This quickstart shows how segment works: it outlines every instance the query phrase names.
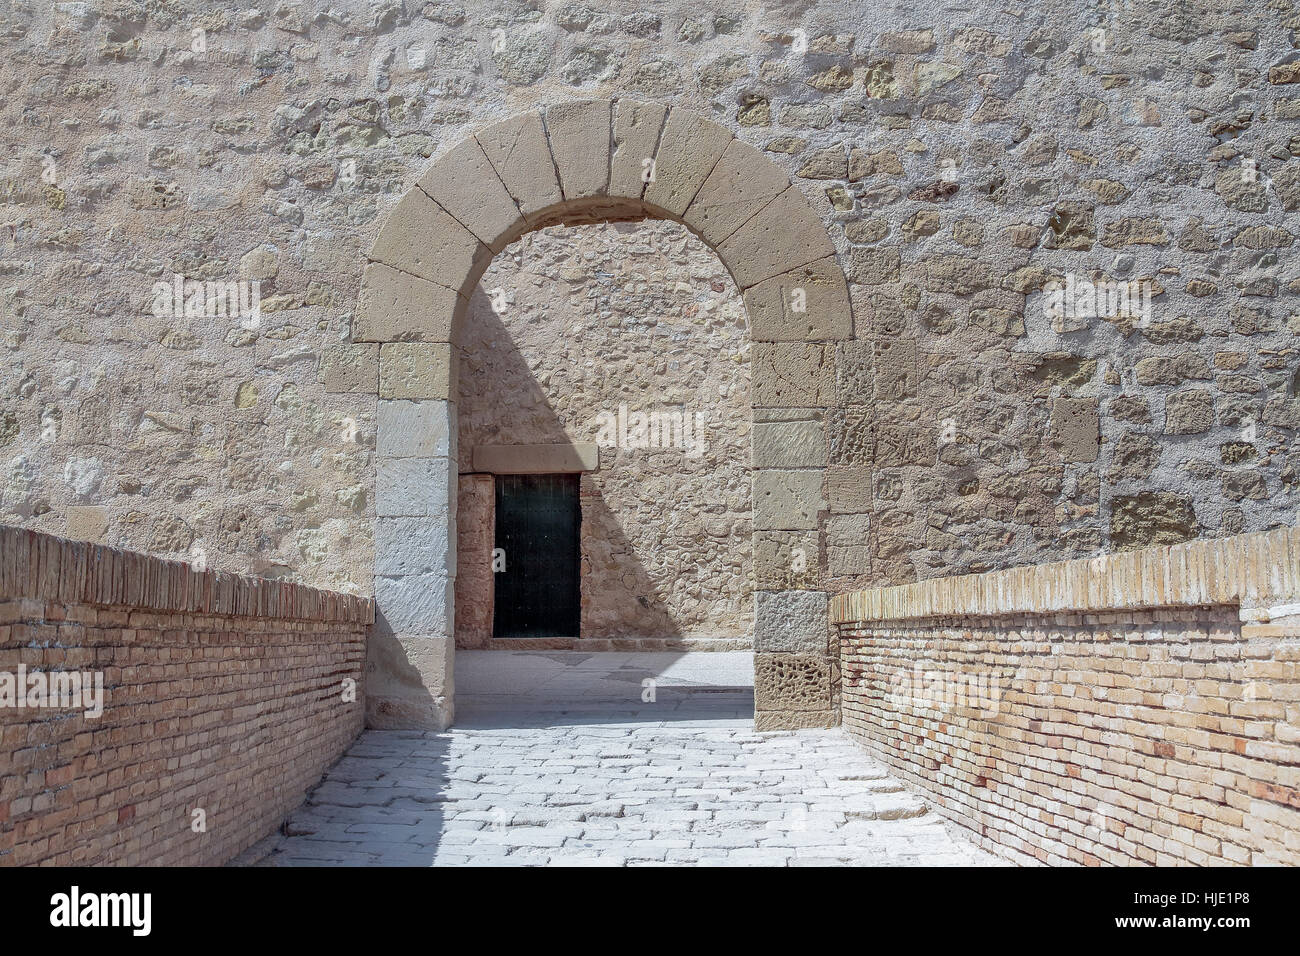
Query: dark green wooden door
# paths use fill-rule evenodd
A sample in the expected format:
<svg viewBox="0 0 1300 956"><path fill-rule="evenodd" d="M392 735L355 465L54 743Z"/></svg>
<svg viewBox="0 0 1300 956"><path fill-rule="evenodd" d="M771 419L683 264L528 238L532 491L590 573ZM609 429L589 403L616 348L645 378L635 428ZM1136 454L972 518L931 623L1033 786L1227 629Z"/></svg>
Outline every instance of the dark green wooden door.
<svg viewBox="0 0 1300 956"><path fill-rule="evenodd" d="M499 475L496 480L495 547L504 551L505 570L495 573L494 636L500 638L523 637L579 637L580 587L579 529L580 525L579 476L575 474L557 475Z"/></svg>

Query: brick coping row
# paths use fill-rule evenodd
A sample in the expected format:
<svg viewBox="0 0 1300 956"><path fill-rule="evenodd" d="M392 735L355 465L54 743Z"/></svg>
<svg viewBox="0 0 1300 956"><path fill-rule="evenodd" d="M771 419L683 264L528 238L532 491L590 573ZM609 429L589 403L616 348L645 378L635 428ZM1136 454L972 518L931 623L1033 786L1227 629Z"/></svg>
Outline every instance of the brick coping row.
<svg viewBox="0 0 1300 956"><path fill-rule="evenodd" d="M832 598L829 611L832 624L938 618L1000 617L1008 615L1225 605L1239 606L1242 621L1265 622L1278 617L1300 614L1300 528L1281 529L1149 548L1129 552L953 577L843 594Z"/></svg>
<svg viewBox="0 0 1300 956"><path fill-rule="evenodd" d="M80 603L103 606L123 606L146 610L309 621L337 621L368 625L374 623L374 600L294 583L210 570L199 570L186 563L85 542L77 542L30 530L0 525L0 600L36 599L66 604Z"/></svg>

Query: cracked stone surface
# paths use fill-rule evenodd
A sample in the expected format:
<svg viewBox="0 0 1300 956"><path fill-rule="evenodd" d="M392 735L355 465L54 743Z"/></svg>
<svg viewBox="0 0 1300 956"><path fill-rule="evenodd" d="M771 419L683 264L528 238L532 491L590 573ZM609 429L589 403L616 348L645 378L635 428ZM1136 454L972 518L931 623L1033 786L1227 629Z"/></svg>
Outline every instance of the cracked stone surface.
<svg viewBox="0 0 1300 956"><path fill-rule="evenodd" d="M751 654L610 654L468 652L458 662L458 726L447 732L367 731L289 819L261 865L998 865L999 861L966 842L842 731L753 732ZM642 702L646 678L654 681L654 702Z"/></svg>

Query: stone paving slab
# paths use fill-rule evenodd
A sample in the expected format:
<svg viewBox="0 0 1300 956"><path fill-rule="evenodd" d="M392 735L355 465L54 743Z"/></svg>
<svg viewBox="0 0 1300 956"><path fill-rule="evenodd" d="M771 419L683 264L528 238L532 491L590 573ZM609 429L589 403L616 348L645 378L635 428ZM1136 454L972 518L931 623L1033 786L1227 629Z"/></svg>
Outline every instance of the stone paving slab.
<svg viewBox="0 0 1300 956"><path fill-rule="evenodd" d="M419 866L514 865L632 866L643 865L1000 865L966 841L840 730L754 732L752 653L458 652L457 725L448 732L370 731L362 735L295 812L260 864L278 866L367 865ZM645 696L644 680L652 680L655 693Z"/></svg>
<svg viewBox="0 0 1300 956"><path fill-rule="evenodd" d="M286 824L285 833L261 864L279 866L358 865L995 865L999 862L965 842L839 730L754 734L745 718L732 718L729 726L699 726L691 720L530 728L525 736L509 729L459 727L444 733L368 731Z"/></svg>

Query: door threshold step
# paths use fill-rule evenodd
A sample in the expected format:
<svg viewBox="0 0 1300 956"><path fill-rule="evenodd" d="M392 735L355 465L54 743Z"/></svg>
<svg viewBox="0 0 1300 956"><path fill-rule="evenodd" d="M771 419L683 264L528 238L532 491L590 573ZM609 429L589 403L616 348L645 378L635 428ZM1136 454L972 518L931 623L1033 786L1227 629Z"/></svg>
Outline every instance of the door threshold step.
<svg viewBox="0 0 1300 956"><path fill-rule="evenodd" d="M510 651L531 650L557 650L599 652L695 652L704 651L731 652L752 650L753 646L751 637L733 637L699 638L685 637L663 638L493 638L476 648L462 647L458 645L458 649L504 650Z"/></svg>

